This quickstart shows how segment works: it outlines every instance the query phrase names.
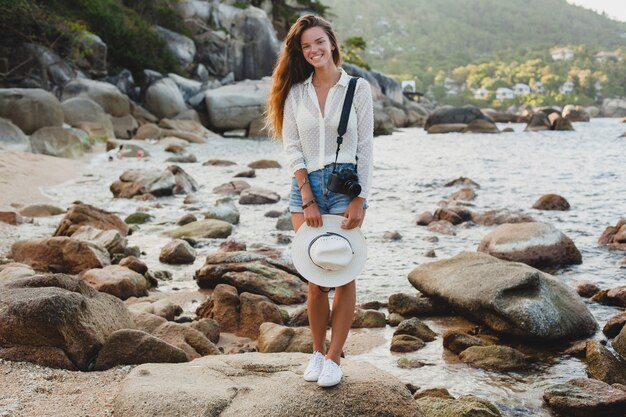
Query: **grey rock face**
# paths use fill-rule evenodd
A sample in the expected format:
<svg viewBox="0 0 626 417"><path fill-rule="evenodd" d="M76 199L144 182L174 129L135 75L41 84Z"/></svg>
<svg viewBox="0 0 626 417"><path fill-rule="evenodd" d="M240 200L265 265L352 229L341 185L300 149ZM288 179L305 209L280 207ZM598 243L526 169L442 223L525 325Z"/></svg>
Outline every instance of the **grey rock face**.
<svg viewBox="0 0 626 417"><path fill-rule="evenodd" d="M11 122L20 128L26 135L30 135L42 127L50 127L52 126L61 127L64 120L63 110L60 103L54 95L42 89L28 89L15 88L11 89L0 89L0 117L11 120Z"/></svg>
<svg viewBox="0 0 626 417"><path fill-rule="evenodd" d="M185 36L156 25L155 29L165 40L169 49L178 60L180 65L184 68L188 67L193 63L196 52L196 48L193 40Z"/></svg>

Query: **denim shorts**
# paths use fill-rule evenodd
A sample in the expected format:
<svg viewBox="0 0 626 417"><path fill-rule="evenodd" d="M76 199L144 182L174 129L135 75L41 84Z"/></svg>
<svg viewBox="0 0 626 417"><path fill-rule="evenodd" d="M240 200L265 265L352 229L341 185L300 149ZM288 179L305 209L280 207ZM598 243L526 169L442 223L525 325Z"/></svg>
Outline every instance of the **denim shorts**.
<svg viewBox="0 0 626 417"><path fill-rule="evenodd" d="M342 215L346 210L352 198L344 194L328 191L326 187L329 175L332 173L334 164L329 164L320 170L309 172L308 177L315 199L321 214L333 214ZM291 213L303 213L302 207L303 203L300 191L295 177L293 177L290 194L289 209ZM346 168L356 172L355 165L348 163L338 163L335 170L340 171ZM367 202L364 202L364 209L368 208Z"/></svg>

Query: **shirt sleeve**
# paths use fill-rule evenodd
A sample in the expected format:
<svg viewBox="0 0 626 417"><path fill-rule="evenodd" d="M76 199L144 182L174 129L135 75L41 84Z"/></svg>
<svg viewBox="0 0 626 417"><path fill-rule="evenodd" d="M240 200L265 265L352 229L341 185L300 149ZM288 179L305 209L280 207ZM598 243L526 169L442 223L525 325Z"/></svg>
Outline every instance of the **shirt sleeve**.
<svg viewBox="0 0 626 417"><path fill-rule="evenodd" d="M283 114L283 127L282 132L283 146L284 150L287 155L290 167L293 173L300 169L306 168L305 160L299 135L296 120L296 102L294 90L294 87L292 87L286 99Z"/></svg>
<svg viewBox="0 0 626 417"><path fill-rule="evenodd" d="M368 82L360 77L357 83L357 87L355 93L354 103L357 116L357 132L358 136L357 149L357 169L359 181L362 188L359 197L366 198L368 197L371 185L373 172L373 139L374 121L373 106L371 88Z"/></svg>

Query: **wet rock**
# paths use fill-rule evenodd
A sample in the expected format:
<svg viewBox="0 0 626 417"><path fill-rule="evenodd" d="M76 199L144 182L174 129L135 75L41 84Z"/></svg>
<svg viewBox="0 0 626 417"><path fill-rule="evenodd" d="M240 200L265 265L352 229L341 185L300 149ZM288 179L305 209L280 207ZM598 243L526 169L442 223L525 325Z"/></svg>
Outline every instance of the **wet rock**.
<svg viewBox="0 0 626 417"><path fill-rule="evenodd" d="M462 131L464 133L500 133L500 131L496 125L486 120L476 119L469 123Z"/></svg>
<svg viewBox="0 0 626 417"><path fill-rule="evenodd" d="M114 85L104 82L83 78L73 80L68 83L62 88L61 101L74 97L87 97L97 103L103 108L105 112L115 117L121 117L130 113L131 109L130 100Z"/></svg>
<svg viewBox="0 0 626 417"><path fill-rule="evenodd" d="M397 231L388 231L383 234L383 239L393 241L397 241L402 239L402 235Z"/></svg>
<svg viewBox="0 0 626 417"><path fill-rule="evenodd" d="M210 299L204 302L196 311L197 317L213 319L219 323L219 328L221 332L234 332L239 328L240 312L240 301L236 287L224 284L220 284L216 286Z"/></svg>
<svg viewBox="0 0 626 417"><path fill-rule="evenodd" d="M437 220L428 224L427 229L432 232L452 236L456 236L456 231L453 225L449 221L445 220Z"/></svg>
<svg viewBox="0 0 626 417"><path fill-rule="evenodd" d="M256 339L259 335L259 327L265 322L270 322L279 324L283 324L283 317L277 306L267 297L260 295L243 292L240 296L240 318L239 327L237 331L237 335Z"/></svg>
<svg viewBox="0 0 626 417"><path fill-rule="evenodd" d="M468 105L463 107L453 107L451 106L443 107L430 114L425 122L424 129L427 130L432 126L443 124L449 124L453 123L462 124L468 124L475 120L485 120L490 122L494 122L490 118L480 111L477 107Z"/></svg>
<svg viewBox="0 0 626 417"><path fill-rule="evenodd" d="M608 384L620 383L624 385L626 382L626 361L616 356L597 340L592 340L587 342L586 353L587 373L589 377L600 380Z"/></svg>
<svg viewBox="0 0 626 417"><path fill-rule="evenodd" d="M9 120L25 134L30 135L41 128L54 126L61 127L64 121L64 113L60 103L54 95L49 92L42 89L30 89L13 88L9 89L0 89L0 117Z"/></svg>
<svg viewBox="0 0 626 417"><path fill-rule="evenodd" d="M159 258L160 262L168 264L192 264L196 258L196 252L185 240L177 239L166 244L161 250Z"/></svg>
<svg viewBox="0 0 626 417"><path fill-rule="evenodd" d="M105 248L97 244L66 237L54 237L40 240L24 240L14 243L8 256L15 261L26 264L37 270L75 274L93 268L101 268L111 264L109 254Z"/></svg>
<svg viewBox="0 0 626 417"><path fill-rule="evenodd" d="M0 149L24 152L31 152L31 146L28 137L14 124L9 119L0 118Z"/></svg>
<svg viewBox="0 0 626 417"><path fill-rule="evenodd" d="M536 201L532 207L539 210L547 210L566 211L570 209L570 205L567 200L563 197L559 195L555 194L547 194L542 196Z"/></svg>
<svg viewBox="0 0 626 417"><path fill-rule="evenodd" d="M88 225L101 230L106 230L115 229L123 236L128 235L128 226L118 216L114 214L87 204L78 203L73 205L61 221L52 236L70 236L82 226Z"/></svg>
<svg viewBox="0 0 626 417"><path fill-rule="evenodd" d="M254 169L248 169L250 170L245 170L237 173L233 176L236 178L254 178L256 177L256 173Z"/></svg>
<svg viewBox="0 0 626 417"><path fill-rule="evenodd" d="M430 250L425 251L422 256L431 258L435 258L436 256L436 254L434 250L432 249L428 249Z"/></svg>
<svg viewBox="0 0 626 417"><path fill-rule="evenodd" d="M429 212L424 212L417 216L415 221L417 225L427 226L435 220L433 214Z"/></svg>
<svg viewBox="0 0 626 417"><path fill-rule="evenodd" d="M548 118L548 115L540 111L533 114L524 131L529 132L551 130L552 124Z"/></svg>
<svg viewBox="0 0 626 417"><path fill-rule="evenodd" d="M56 348L66 355L69 360L65 364L70 363L76 368L86 371L95 356L109 336L117 330L134 327L130 314L121 301L108 295L99 293L84 282L68 275L55 274L53 275L38 275L10 281L0 281L0 338L3 342L0 348L0 358L6 346L32 346ZM59 364L57 357L45 355L30 356L37 359L37 363L44 366L54 366Z"/></svg>
<svg viewBox="0 0 626 417"><path fill-rule="evenodd" d="M359 307L355 308L355 312L351 328L382 328L386 326L386 322L384 313L375 310L358 308Z"/></svg>
<svg viewBox="0 0 626 417"><path fill-rule="evenodd" d="M208 355L218 355L221 353L214 344L203 334L197 330L191 327L165 320L166 319L151 315L158 320L151 319L148 325L142 325L135 320L138 328L184 351L189 361ZM148 315L147 313L143 313L139 316Z"/></svg>
<svg viewBox="0 0 626 417"><path fill-rule="evenodd" d="M479 184L469 178L462 176L458 178L448 182L444 185L445 187L458 186L466 186L471 187L480 188Z"/></svg>
<svg viewBox="0 0 626 417"><path fill-rule="evenodd" d="M591 379L581 378L579 379L573 379L564 384L560 384L554 385L545 390L543 397L548 406L560 415L579 417L594 417L598 416L609 417L622 417L626 411L626 392L620 389L615 388L603 382Z"/></svg>
<svg viewBox="0 0 626 417"><path fill-rule="evenodd" d="M453 193L450 197L450 199L455 200L470 201L475 199L476 195L475 191L471 188L463 188Z"/></svg>
<svg viewBox="0 0 626 417"><path fill-rule="evenodd" d="M215 320L206 318L201 319L196 321L191 322L191 327L199 331L205 335L213 344L218 343L220 336L220 327L219 323Z"/></svg>
<svg viewBox="0 0 626 417"><path fill-rule="evenodd" d="M441 300L463 315L485 324L495 332L524 337L548 340L584 338L594 333L597 327L597 323L580 298L571 287L551 275L545 273L523 264L499 260L486 254L481 253L464 252L454 257L422 265L414 269L409 275L409 282L426 296Z"/></svg>
<svg viewBox="0 0 626 417"><path fill-rule="evenodd" d="M220 251L207 256L205 264L195 273L194 278L200 288L212 288L219 284L227 284L236 287L240 293L244 291L269 297L273 301L284 304L295 304L303 302L306 296L307 288L306 284L285 265L266 256L249 252L224 252Z"/></svg>
<svg viewBox="0 0 626 417"><path fill-rule="evenodd" d="M534 219L530 216L524 213L511 211L507 209L499 209L497 210L491 210L481 213L472 213L471 220L475 223L487 226L496 225L500 225L506 223L513 223L534 222Z"/></svg>
<svg viewBox="0 0 626 417"><path fill-rule="evenodd" d="M594 295L591 299L591 301L598 302L607 305L622 307L626 307L626 286L622 286L614 288L607 290L602 290Z"/></svg>
<svg viewBox="0 0 626 417"><path fill-rule="evenodd" d="M170 165L164 171L152 170L129 170L124 172L119 178L119 180L112 183L110 189L115 198L130 198L137 195L150 194L157 197L166 196L170 196L174 194L187 194L192 193L198 190L199 186L196 181L177 165Z"/></svg>
<svg viewBox="0 0 626 417"><path fill-rule="evenodd" d="M223 252L231 252L246 251L247 247L245 243L236 241L235 239L229 238L222 242L219 247L219 250Z"/></svg>
<svg viewBox="0 0 626 417"><path fill-rule="evenodd" d="M424 415L426 417L501 417L502 415L496 407L486 400L473 396L469 395L467 396L462 396L457 399L441 398L433 396L424 397L416 400L416 403Z"/></svg>
<svg viewBox="0 0 626 417"><path fill-rule="evenodd" d="M388 309L390 313L397 313L405 317L418 316L427 316L445 314L450 311L446 306L439 304L433 304L432 300L424 297L417 297L409 294L397 293L390 296L388 300Z"/></svg>
<svg viewBox="0 0 626 417"><path fill-rule="evenodd" d="M260 188L255 187L243 190L240 195L239 203L247 205L250 204L272 204L276 203L280 200L280 196L276 193L272 191Z"/></svg>
<svg viewBox="0 0 626 417"><path fill-rule="evenodd" d="M528 366L530 360L527 356L515 349L505 346L492 345L488 346L473 346L468 348L460 353L459 358L464 362L474 367L491 370L502 371L508 371L522 369Z"/></svg>
<svg viewBox="0 0 626 417"><path fill-rule="evenodd" d="M615 351L623 358L621 359L626 359L626 331L624 331L624 327L623 326L620 332L617 336L616 336L612 342L612 346Z"/></svg>
<svg viewBox="0 0 626 417"><path fill-rule="evenodd" d="M313 342L310 329L306 328L292 328L269 322L265 322L259 328L260 332L258 340L258 346L259 352L267 353L286 352L294 352L313 353Z"/></svg>
<svg viewBox="0 0 626 417"><path fill-rule="evenodd" d="M102 371L120 365L132 365L146 363L179 363L187 361L187 357L184 351L171 345L170 344L147 333L142 331L129 329L122 329L111 334L100 351L94 367L94 371Z"/></svg>
<svg viewBox="0 0 626 417"><path fill-rule="evenodd" d="M482 239L478 247L478 251L487 253L500 259L525 263L532 266L539 267L558 265L582 264L582 256L572 240L553 226L549 224L537 222L530 223L502 224Z"/></svg>
<svg viewBox="0 0 626 417"><path fill-rule="evenodd" d="M206 219L215 219L222 220L228 222L232 224L239 224L240 216L239 210L235 204L232 198L227 197L217 200L215 206L208 209L203 214Z"/></svg>
<svg viewBox="0 0 626 417"><path fill-rule="evenodd" d="M120 260L119 265L120 266L126 267L142 275L143 275L149 270L146 264L134 256L128 256Z"/></svg>
<svg viewBox="0 0 626 417"><path fill-rule="evenodd" d="M20 215L28 217L48 217L53 216L64 213L66 211L62 209L53 205L45 204L33 204L25 207L20 210Z"/></svg>
<svg viewBox="0 0 626 417"><path fill-rule="evenodd" d="M564 107L562 113L563 118L567 119L571 122L590 122L590 114L583 108L581 106L568 104Z"/></svg>
<svg viewBox="0 0 626 417"><path fill-rule="evenodd" d="M190 223L172 230L164 232L164 234L170 237L178 239L179 238L227 238L232 232L232 225L229 223L221 220L211 219L206 219Z"/></svg>
<svg viewBox="0 0 626 417"><path fill-rule="evenodd" d="M449 133L462 132L466 129L468 125L463 123L446 123L444 124L438 124L431 127L427 129L428 134L442 134Z"/></svg>
<svg viewBox="0 0 626 417"><path fill-rule="evenodd" d="M169 321L174 321L176 317L182 314L183 310L181 306L173 303L167 299L161 299L153 302L149 301L133 303L128 305L129 310L134 313L149 313L163 318Z"/></svg>
<svg viewBox="0 0 626 417"><path fill-rule="evenodd" d="M554 117L551 121L553 130L558 131L574 131L573 125L572 124L568 119L561 117Z"/></svg>
<svg viewBox="0 0 626 417"><path fill-rule="evenodd" d="M604 326L602 332L609 338L613 338L618 335L626 323L626 311L617 314L611 317Z"/></svg>
<svg viewBox="0 0 626 417"><path fill-rule="evenodd" d="M207 161L202 164L204 166L231 166L236 165L236 163L231 161L225 160L216 159L212 159Z"/></svg>
<svg viewBox="0 0 626 417"><path fill-rule="evenodd" d="M14 211L0 211L0 222L1 222L12 225L17 225L22 224L26 222L26 219L23 217L18 213Z"/></svg>
<svg viewBox="0 0 626 417"><path fill-rule="evenodd" d="M197 162L197 159L195 155L191 154L187 154L185 155L179 155L170 157L166 159L166 162L173 163L193 163Z"/></svg>
<svg viewBox="0 0 626 417"><path fill-rule="evenodd" d="M124 221L127 224L144 224L152 220L155 217L148 213L142 212L136 212L126 217Z"/></svg>
<svg viewBox="0 0 626 417"><path fill-rule="evenodd" d="M610 226L605 229L598 241L599 245L607 246L610 248L620 250L626 250L626 220L620 219L615 226Z"/></svg>
<svg viewBox="0 0 626 417"><path fill-rule="evenodd" d="M179 226L183 226L190 223L197 221L198 221L197 217L193 214L189 213L180 218L176 223Z"/></svg>
<svg viewBox="0 0 626 417"><path fill-rule="evenodd" d="M130 297L142 297L148 295L147 284L145 278L140 274L125 267L117 265L111 265L103 268L91 269L87 271L82 275L82 279L94 287L98 291L110 294L120 299L124 300Z"/></svg>
<svg viewBox="0 0 626 417"><path fill-rule="evenodd" d="M226 183L214 188L213 192L217 194L234 195L239 195L245 190L249 189L250 185L246 181L242 180L233 180L233 181Z"/></svg>
<svg viewBox="0 0 626 417"><path fill-rule="evenodd" d="M451 210L443 208L440 208L435 211L434 215L434 219L440 221L446 221L454 225L458 224L463 222L463 218L458 214Z"/></svg>
<svg viewBox="0 0 626 417"><path fill-rule="evenodd" d="M292 231L294 230L293 225L290 214L283 214L278 219L276 224L276 228L277 230L286 231Z"/></svg>
<svg viewBox="0 0 626 417"><path fill-rule="evenodd" d="M79 240L92 242L106 248L112 258L116 254L123 254L127 245L127 239L121 235L119 231L114 229L104 230L97 229L91 226L81 226L72 234L71 238Z"/></svg>
<svg viewBox="0 0 626 417"><path fill-rule="evenodd" d="M454 399L454 398L445 387L437 387L435 388L425 389L415 393L413 396L414 399L418 399L428 397L441 398ZM400 358L403 359L408 359L406 358Z"/></svg>
<svg viewBox="0 0 626 417"><path fill-rule="evenodd" d="M577 293L582 297L588 298L592 297L601 290L596 284L588 281L583 281L577 282L572 283Z"/></svg>
<svg viewBox="0 0 626 417"><path fill-rule="evenodd" d="M449 330L443 333L443 347L457 354L459 354L470 347L475 346L484 346L490 345L494 344L478 337L470 335L464 332L456 330Z"/></svg>
<svg viewBox="0 0 626 417"><path fill-rule="evenodd" d="M436 333L431 330L427 325L420 320L416 318L412 318L404 321L399 324L397 328L394 332L394 336L405 334L417 337L426 342L434 341L436 337Z"/></svg>
<svg viewBox="0 0 626 417"><path fill-rule="evenodd" d="M397 364L399 368L406 369L417 369L427 365L426 363L420 360L416 359L411 359L406 357L402 357L398 359Z"/></svg>
<svg viewBox="0 0 626 417"><path fill-rule="evenodd" d="M278 162L274 160L262 159L250 163L247 165L249 168L258 169L281 168L282 167Z"/></svg>
<svg viewBox="0 0 626 417"><path fill-rule="evenodd" d="M237 410L238 415L278 416L295 414L323 416L332 415L384 415L410 417L423 417L404 385L393 376L367 363L361 362L341 361L345 375L350 375L333 392L343 400L327 403L328 392L317 389L308 389L311 385L302 379L302 364L308 360L308 355L301 353L279 353L271 355L260 353L249 353L244 355L225 355L202 358L189 365L146 364L135 368L125 380L114 402L114 415L133 416L149 416L171 414L174 406L179 415L219 414L224 409ZM267 392L281 392L280 404ZM232 394L243 390L246 397ZM144 399L140 405L136 398Z"/></svg>
<svg viewBox="0 0 626 417"><path fill-rule="evenodd" d="M387 319L386 320L387 324L388 324L393 327L397 327L401 322L406 320L407 318L397 313L390 313Z"/></svg>
<svg viewBox="0 0 626 417"><path fill-rule="evenodd" d="M586 356L586 344L591 339L587 339L583 340L576 341L571 343L568 348L564 352L564 353L571 356L580 358L584 359Z"/></svg>
<svg viewBox="0 0 626 417"><path fill-rule="evenodd" d="M391 343L390 350L393 352L398 352L403 353L412 352L420 349L425 346L425 343L419 338L415 336L404 334L393 336Z"/></svg>
<svg viewBox="0 0 626 417"><path fill-rule="evenodd" d="M0 265L0 282L9 280L29 277L35 275L36 273L33 268L28 265L20 263L15 262L11 262L11 263Z"/></svg>
<svg viewBox="0 0 626 417"><path fill-rule="evenodd" d="M42 127L35 132L30 136L31 149L33 153L66 158L74 158L82 156L89 145L82 142L79 137L69 130L61 127Z"/></svg>

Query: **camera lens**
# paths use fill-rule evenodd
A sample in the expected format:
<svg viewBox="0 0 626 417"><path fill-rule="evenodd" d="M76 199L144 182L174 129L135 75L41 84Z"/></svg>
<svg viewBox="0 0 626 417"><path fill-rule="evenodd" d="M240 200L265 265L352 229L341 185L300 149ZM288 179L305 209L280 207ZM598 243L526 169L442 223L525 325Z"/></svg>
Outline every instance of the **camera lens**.
<svg viewBox="0 0 626 417"><path fill-rule="evenodd" d="M361 191L361 186L357 183L351 181L347 181L345 185L346 190L348 195L352 197L355 197L359 195Z"/></svg>

